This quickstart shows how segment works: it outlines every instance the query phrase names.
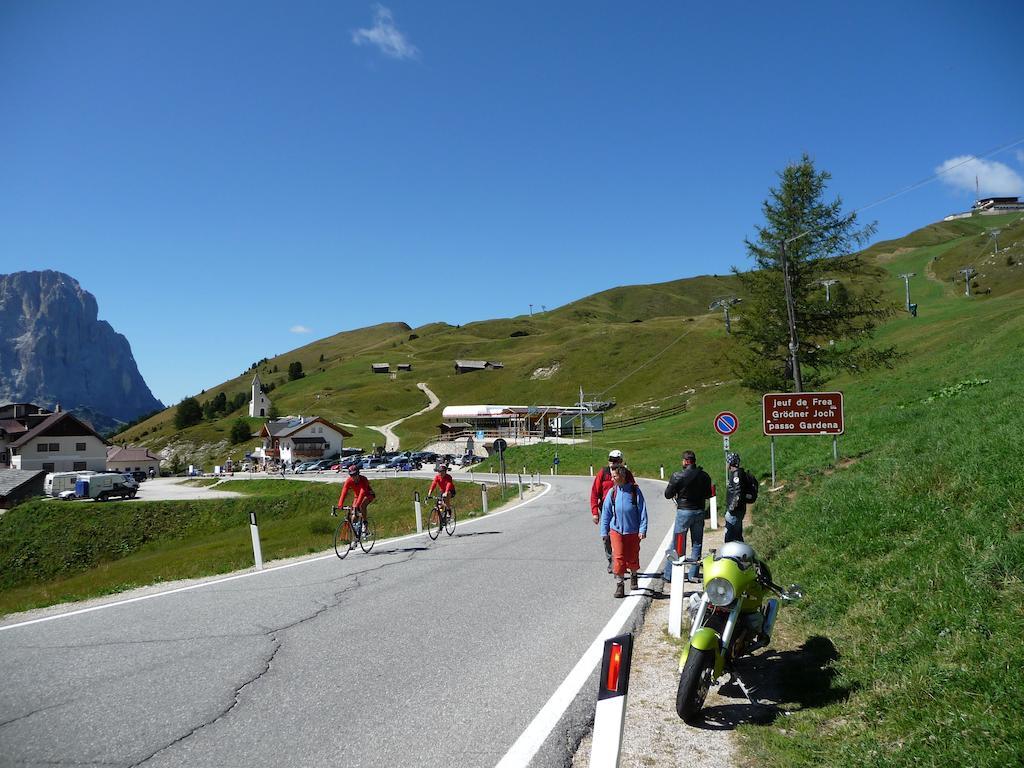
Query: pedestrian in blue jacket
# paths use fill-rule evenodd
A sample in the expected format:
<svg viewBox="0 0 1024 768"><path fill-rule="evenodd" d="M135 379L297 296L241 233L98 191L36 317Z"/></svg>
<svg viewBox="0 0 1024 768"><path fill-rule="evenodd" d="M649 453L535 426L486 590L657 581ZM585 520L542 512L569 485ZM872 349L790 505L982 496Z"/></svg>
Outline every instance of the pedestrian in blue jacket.
<svg viewBox="0 0 1024 768"><path fill-rule="evenodd" d="M639 486L632 481L624 467L618 466L611 470L615 484L605 497L602 507L600 530L602 538L610 540L612 551L612 568L616 581L614 597L624 598L624 577L627 569L631 571L630 588L632 592L638 590L639 553L640 541L647 536L648 518L645 500Z"/></svg>

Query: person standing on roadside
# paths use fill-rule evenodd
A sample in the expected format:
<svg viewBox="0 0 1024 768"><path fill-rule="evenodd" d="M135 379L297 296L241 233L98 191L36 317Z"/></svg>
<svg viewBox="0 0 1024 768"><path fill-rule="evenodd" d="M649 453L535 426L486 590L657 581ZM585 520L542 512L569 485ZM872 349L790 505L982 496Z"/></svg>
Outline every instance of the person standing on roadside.
<svg viewBox="0 0 1024 768"><path fill-rule="evenodd" d="M616 449L611 451L608 456L608 465L600 470L595 477L592 485L590 502L593 524L598 525L601 517L603 504L608 493L614 485L613 473L616 467L621 467L625 469L628 483L635 483L635 479L629 469L625 467L622 451ZM611 543L609 539L602 537L604 549L607 561L607 572L612 574L612 554Z"/></svg>
<svg viewBox="0 0 1024 768"><path fill-rule="evenodd" d="M729 452L726 457L728 468L724 541L727 543L733 541L743 542L743 520L745 516L747 504L755 502L758 492L758 483L751 473L741 468L741 460L739 454L734 452Z"/></svg>
<svg viewBox="0 0 1024 768"><path fill-rule="evenodd" d="M673 547L667 553L668 557L663 577L666 584L672 581L672 561L677 556L681 556L685 549L686 534L689 533L691 544L689 559L697 561L701 557L704 527L704 514L705 504L712 494L712 484L710 476L696 463L696 457L694 451L688 450L682 453L682 470L674 473L667 484L664 494L666 499L674 499L677 507ZM695 562L690 568L687 580L697 582L698 566ZM679 553L674 549L681 533L682 540Z"/></svg>
<svg viewBox="0 0 1024 768"><path fill-rule="evenodd" d="M613 555L612 567L616 582L614 598L625 597L624 580L626 569L630 571L630 592L638 590L639 555L640 541L646 537L648 522L646 504L642 493L635 481L630 480L631 474L624 466L617 466L612 471L614 485L604 499L600 521L600 532L602 539L610 543Z"/></svg>

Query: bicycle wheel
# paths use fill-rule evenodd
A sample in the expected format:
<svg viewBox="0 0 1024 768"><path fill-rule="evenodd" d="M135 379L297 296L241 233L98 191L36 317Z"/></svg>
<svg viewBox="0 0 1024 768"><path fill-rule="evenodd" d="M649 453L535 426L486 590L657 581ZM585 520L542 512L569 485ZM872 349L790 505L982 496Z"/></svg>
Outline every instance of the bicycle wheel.
<svg viewBox="0 0 1024 768"><path fill-rule="evenodd" d="M447 515L445 523L445 530L449 536L453 535L456 524L456 514L454 506L452 506Z"/></svg>
<svg viewBox="0 0 1024 768"><path fill-rule="evenodd" d="M344 559L352 548L354 544L352 527L348 519L344 517L339 524L335 532L334 539L334 546L336 554L340 559Z"/></svg>
<svg viewBox="0 0 1024 768"><path fill-rule="evenodd" d="M428 534L430 538L436 540L439 535L441 528L441 524L440 511L436 505L430 512L428 518Z"/></svg>
<svg viewBox="0 0 1024 768"><path fill-rule="evenodd" d="M369 553L372 549L374 545L376 537L376 532L375 527L369 520L362 523L362 534L359 540L360 547L364 553Z"/></svg>

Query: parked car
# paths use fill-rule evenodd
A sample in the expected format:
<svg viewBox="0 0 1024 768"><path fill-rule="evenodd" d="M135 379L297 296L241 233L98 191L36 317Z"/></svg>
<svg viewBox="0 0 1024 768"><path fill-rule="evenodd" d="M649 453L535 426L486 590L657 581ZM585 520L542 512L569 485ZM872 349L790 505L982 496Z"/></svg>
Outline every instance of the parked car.
<svg viewBox="0 0 1024 768"><path fill-rule="evenodd" d="M337 457L317 461L310 469L318 471L329 470L338 461Z"/></svg>
<svg viewBox="0 0 1024 768"><path fill-rule="evenodd" d="M411 458L415 461L417 461L423 464L432 464L437 463L438 459L440 458L438 454L426 451L412 452Z"/></svg>
<svg viewBox="0 0 1024 768"><path fill-rule="evenodd" d="M476 463L481 460L473 454L467 453L460 457L457 461L458 466L463 467L470 466Z"/></svg>
<svg viewBox="0 0 1024 768"><path fill-rule="evenodd" d="M309 471L313 469L318 462L319 461L313 460L309 460L311 461L306 461L299 464L294 468L294 473L300 473Z"/></svg>
<svg viewBox="0 0 1024 768"><path fill-rule="evenodd" d="M361 461L361 469L372 469L385 465L387 460L382 456L365 456Z"/></svg>
<svg viewBox="0 0 1024 768"><path fill-rule="evenodd" d="M117 473L98 473L80 477L76 482L75 493L78 498L89 498L99 501L105 501L110 498L116 497L125 498L134 498L138 489L138 484L128 476Z"/></svg>
<svg viewBox="0 0 1024 768"><path fill-rule="evenodd" d="M136 482L140 484L145 481L148 477L147 472L141 470L137 470L130 473L133 478Z"/></svg>

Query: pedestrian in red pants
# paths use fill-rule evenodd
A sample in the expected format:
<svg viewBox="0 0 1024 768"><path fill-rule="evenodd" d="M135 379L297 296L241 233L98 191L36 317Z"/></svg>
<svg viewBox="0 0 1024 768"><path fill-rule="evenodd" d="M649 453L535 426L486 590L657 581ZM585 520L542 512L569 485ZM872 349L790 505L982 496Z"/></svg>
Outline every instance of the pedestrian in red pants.
<svg viewBox="0 0 1024 768"><path fill-rule="evenodd" d="M615 598L625 597L624 577L627 570L631 571L630 584L631 591L638 590L639 553L640 541L646 537L648 520L645 500L639 486L627 476L628 469L617 467L612 470L615 485L606 496L602 508L600 527L602 538L610 541L612 550L612 568L616 581Z"/></svg>

